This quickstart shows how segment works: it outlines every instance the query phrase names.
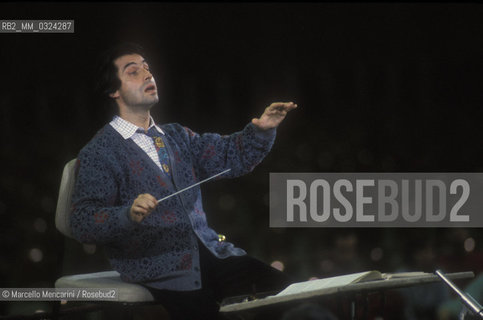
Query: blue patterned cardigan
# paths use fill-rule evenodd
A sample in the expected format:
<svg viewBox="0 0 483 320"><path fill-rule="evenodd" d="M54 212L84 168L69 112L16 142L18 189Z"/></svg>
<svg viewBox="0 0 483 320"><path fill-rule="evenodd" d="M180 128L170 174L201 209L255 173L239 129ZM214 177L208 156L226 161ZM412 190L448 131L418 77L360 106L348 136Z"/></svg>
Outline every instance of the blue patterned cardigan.
<svg viewBox="0 0 483 320"><path fill-rule="evenodd" d="M72 201L71 227L74 238L83 243L95 243L104 245L111 266L121 274L121 279L128 282L154 283L157 288L176 290L193 290L201 288L201 277L199 267L199 254L197 238L218 258L245 255L245 251L226 241L219 242L217 233L208 226L202 203L200 188L196 187L160 203L155 210L140 223L134 222L129 218L130 206L139 194L148 193L159 199L228 168L232 168L223 178L233 178L250 172L269 153L275 138L276 130L261 131L250 123L241 131L225 136L212 133L198 134L176 123L161 125L169 154L174 184L131 139L125 139L107 123L79 153L76 172L77 176Z"/></svg>

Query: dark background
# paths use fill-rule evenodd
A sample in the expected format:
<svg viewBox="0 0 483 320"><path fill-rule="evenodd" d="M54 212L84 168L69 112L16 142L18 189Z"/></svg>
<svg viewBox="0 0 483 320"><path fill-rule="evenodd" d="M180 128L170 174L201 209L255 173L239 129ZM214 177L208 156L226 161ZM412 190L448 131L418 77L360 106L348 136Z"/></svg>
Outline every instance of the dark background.
<svg viewBox="0 0 483 320"><path fill-rule="evenodd" d="M272 101L295 101L300 108L290 114L278 130L277 140L270 154L251 174L238 179L207 184L203 188L204 203L210 224L234 243L265 262L282 261L287 272L302 280L373 269L389 272L402 269L432 271L438 266L450 271L482 271L482 229L340 229L269 229L269 172L483 172L482 122L483 48L483 6L476 4L315 4L197 4L61 3L43 4L0 4L0 19L75 19L75 34L0 34L0 287L50 287L59 275L109 269L100 248L84 247L72 240L66 241L64 258L63 236L55 230L54 216L62 168L112 116L107 108L95 104L92 93L96 57L101 51L120 40L138 42L149 51L149 61L160 89L160 102L152 113L158 123L178 122L198 132L230 133L241 129ZM26 304L0 304L0 314L27 308Z"/></svg>

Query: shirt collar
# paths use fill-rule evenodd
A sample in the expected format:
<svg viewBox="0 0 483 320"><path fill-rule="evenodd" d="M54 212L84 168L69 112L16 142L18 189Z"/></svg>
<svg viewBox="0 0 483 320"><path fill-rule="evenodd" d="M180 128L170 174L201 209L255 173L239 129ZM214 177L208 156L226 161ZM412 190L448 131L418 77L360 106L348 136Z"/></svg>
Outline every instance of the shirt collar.
<svg viewBox="0 0 483 320"><path fill-rule="evenodd" d="M111 126L118 132L119 132L124 139L128 139L132 137L136 132L139 129L145 130L141 128L126 120L117 115L115 115L110 123ZM158 132L164 135L163 131L160 127L155 124L154 120L151 115L150 118L150 125L148 129L149 129L154 126Z"/></svg>

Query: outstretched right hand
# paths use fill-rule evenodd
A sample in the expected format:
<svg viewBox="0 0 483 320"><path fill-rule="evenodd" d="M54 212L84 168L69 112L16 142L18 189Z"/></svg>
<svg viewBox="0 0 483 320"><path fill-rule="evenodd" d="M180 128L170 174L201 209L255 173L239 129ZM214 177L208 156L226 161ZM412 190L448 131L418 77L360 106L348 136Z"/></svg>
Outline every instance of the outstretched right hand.
<svg viewBox="0 0 483 320"><path fill-rule="evenodd" d="M131 220L139 223L146 217L151 214L151 213L157 206L157 199L151 195L146 193L147 194L140 194L134 201L130 209L130 216Z"/></svg>

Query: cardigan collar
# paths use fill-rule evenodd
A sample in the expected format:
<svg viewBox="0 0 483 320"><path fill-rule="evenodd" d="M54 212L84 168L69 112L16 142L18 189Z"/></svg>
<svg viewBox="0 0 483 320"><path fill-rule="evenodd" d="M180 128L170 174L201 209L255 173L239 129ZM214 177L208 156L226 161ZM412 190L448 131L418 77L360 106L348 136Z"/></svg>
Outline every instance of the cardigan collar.
<svg viewBox="0 0 483 320"><path fill-rule="evenodd" d="M112 120L109 124L118 132L119 132L124 139L128 139L132 137L136 132L139 129L144 129L139 127L128 121L122 118L117 115L115 115ZM150 125L148 129L154 126L158 132L159 132L164 135L163 131L160 127L155 124L154 120L151 115L150 118Z"/></svg>

